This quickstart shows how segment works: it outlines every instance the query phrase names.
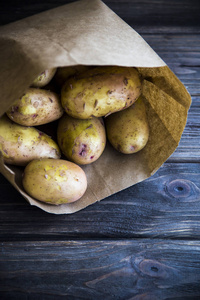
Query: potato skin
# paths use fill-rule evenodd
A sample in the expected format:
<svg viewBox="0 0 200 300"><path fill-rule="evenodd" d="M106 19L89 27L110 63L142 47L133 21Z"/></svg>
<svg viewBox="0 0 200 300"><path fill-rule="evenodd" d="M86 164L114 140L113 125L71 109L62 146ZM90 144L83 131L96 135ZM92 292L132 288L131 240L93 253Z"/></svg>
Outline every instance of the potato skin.
<svg viewBox="0 0 200 300"><path fill-rule="evenodd" d="M142 83L139 73L135 68L110 66L108 67L97 67L92 69L66 81L61 91L61 103L67 114L68 114L76 118L85 119L91 118L91 116L102 117L123 109L134 103L141 93Z"/></svg>
<svg viewBox="0 0 200 300"><path fill-rule="evenodd" d="M116 150L125 154L130 154L135 153L139 151L144 148L148 140L149 136L149 127L147 118L145 105L142 96L141 95L137 101L134 104L128 108L122 111L113 114L104 119L105 120L107 135L109 141Z"/></svg>
<svg viewBox="0 0 200 300"><path fill-rule="evenodd" d="M33 127L27 127L19 125L13 122L5 115L0 118L0 150L3 155L5 163L10 164L16 165L23 166L27 165L31 160L39 158L53 158L57 159L60 158L61 154L58 146L49 136Z"/></svg>
<svg viewBox="0 0 200 300"><path fill-rule="evenodd" d="M33 87L39 87L39 88L43 87L49 83L52 79L54 76L56 72L57 68L50 68L52 69L47 69L41 73L37 76L32 84Z"/></svg>
<svg viewBox="0 0 200 300"><path fill-rule="evenodd" d="M76 66L59 67L55 75L55 81L58 86L59 87L61 88L67 79L72 76L75 76L88 70L92 68L91 66L79 65L74 65Z"/></svg>
<svg viewBox="0 0 200 300"><path fill-rule="evenodd" d="M34 160L27 165L24 171L22 182L25 190L29 195L40 201L56 205L73 202L81 198L85 192L87 187L87 179L84 171L77 165L71 162L65 160L57 159L42 159L40 160Z"/></svg>
<svg viewBox="0 0 200 300"><path fill-rule="evenodd" d="M28 126L36 126L48 123L56 120L60 118L64 111L61 105L60 98L56 93L46 90L34 88L29 88L26 92L20 99L15 101L13 105L11 106L7 112L8 117L15 122L21 125Z"/></svg>
<svg viewBox="0 0 200 300"><path fill-rule="evenodd" d="M106 135L104 123L102 118L93 117L90 119L83 120L74 118L66 114L64 114L62 118L59 120L57 132L57 138L59 146L64 155L70 160L78 164L84 165L85 164L89 164L95 161L100 157L103 152L105 148L106 142Z"/></svg>

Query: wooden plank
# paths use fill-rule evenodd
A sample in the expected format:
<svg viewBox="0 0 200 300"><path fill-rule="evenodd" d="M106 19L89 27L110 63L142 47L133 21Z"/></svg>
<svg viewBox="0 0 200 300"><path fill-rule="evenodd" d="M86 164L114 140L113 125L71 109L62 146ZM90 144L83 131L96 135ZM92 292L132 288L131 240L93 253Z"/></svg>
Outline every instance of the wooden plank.
<svg viewBox="0 0 200 300"><path fill-rule="evenodd" d="M137 24L144 26L154 25L159 26L160 24L165 25L172 26L176 24L181 25L189 24L192 25L199 25L199 17L200 5L198 0L190 0L192 1L184 0L171 0L165 1L161 0L148 1L148 2L144 0L140 1L134 0L125 0L127 1L119 0L105 0L104 2L112 9L122 18L132 25Z"/></svg>
<svg viewBox="0 0 200 300"><path fill-rule="evenodd" d="M75 240L55 242L23 242L1 243L0 270L0 287L1 299L10 299L14 300L35 299L83 299L92 300L104 299L109 300L113 299L118 300L124 299L129 300L150 300L179 299L184 300L188 299L195 300L199 299L200 295L200 245L199 241L183 241L179 240L175 241L169 240L165 241L157 239L152 240L146 239L134 240Z"/></svg>
<svg viewBox="0 0 200 300"><path fill-rule="evenodd" d="M72 215L56 215L48 214L38 208L30 206L6 180L1 174L0 188L1 192L0 211L0 241L25 240L57 240L61 238L78 237L86 237L129 238L138 237L153 238L157 237L162 238L179 238L200 239L200 163L165 163L152 177L123 191L119 192Z"/></svg>
<svg viewBox="0 0 200 300"><path fill-rule="evenodd" d="M157 0L151 1L139 0L141 1L133 0L104 0L104 3L107 5L131 26L139 25L143 28L146 27L148 31L149 26L155 26L156 30L160 30L160 27L170 25L173 29L173 26L179 26L179 31L186 24L193 27L199 25L199 17L200 5L198 0L173 0L163 1ZM62 5L75 1L73 0L55 0L41 1L37 0L19 1L8 0L3 2L3 6L1 9L0 19L1 25L18 20L31 15Z"/></svg>
<svg viewBox="0 0 200 300"><path fill-rule="evenodd" d="M195 26L181 26L175 25L168 27L170 26L160 24L159 26L155 24L156 25L145 25L145 26L141 24L141 25L134 24L130 22L130 24L129 25L140 34L142 35L143 34L183 34L183 30L184 32L184 34L199 34L200 32L200 27L199 25Z"/></svg>

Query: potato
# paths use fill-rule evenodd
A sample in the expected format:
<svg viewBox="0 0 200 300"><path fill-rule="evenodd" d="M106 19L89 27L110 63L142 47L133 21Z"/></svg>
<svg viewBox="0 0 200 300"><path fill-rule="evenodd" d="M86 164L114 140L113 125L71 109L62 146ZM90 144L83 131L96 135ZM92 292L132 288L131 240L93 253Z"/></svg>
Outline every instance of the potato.
<svg viewBox="0 0 200 300"><path fill-rule="evenodd" d="M85 174L83 170L77 165L71 162L59 159L41 159L39 160L34 160L27 165L24 171L22 182L25 190L29 195L40 201L48 203L57 205L76 201L77 200L82 197L86 190L87 186L87 179Z"/></svg>
<svg viewBox="0 0 200 300"><path fill-rule="evenodd" d="M77 66L60 67L58 68L56 73L55 76L55 81L57 85L61 88L67 79L72 76L77 75L90 69L92 68L89 66L79 65L75 65Z"/></svg>
<svg viewBox="0 0 200 300"><path fill-rule="evenodd" d="M62 105L66 112L68 114L75 118L86 119L90 118L94 116L98 117L105 116L128 107L133 103L134 103L141 93L142 82L138 71L134 68L120 67L97 67L92 69L66 81L61 92L61 99Z"/></svg>
<svg viewBox="0 0 200 300"><path fill-rule="evenodd" d="M83 120L81 119L76 119L66 114L65 113L59 121L57 133L57 139L61 150L66 157L70 160L78 164L88 164L93 162L97 160L103 152L106 144L106 136L104 124L102 118L93 117L90 119Z"/></svg>
<svg viewBox="0 0 200 300"><path fill-rule="evenodd" d="M105 118L106 130L108 139L115 149L125 154L130 154L135 153L141 150L146 144L148 140L149 136L149 127L147 118L145 105L142 97L140 96L138 100L131 106L123 111L117 112Z"/></svg>
<svg viewBox="0 0 200 300"><path fill-rule="evenodd" d="M50 68L52 69L48 69L44 71L40 74L37 77L32 84L33 87L43 87L49 83L52 79L54 76L56 72L57 68Z"/></svg>
<svg viewBox="0 0 200 300"><path fill-rule="evenodd" d="M8 117L15 122L21 125L28 126L35 126L45 124L53 121L59 119L62 115L64 111L61 105L60 98L56 93L46 90L34 88L29 88L23 96L19 99L14 102L7 112Z"/></svg>
<svg viewBox="0 0 200 300"><path fill-rule="evenodd" d="M5 163L22 166L24 166L32 160L39 158L53 158L57 159L61 157L60 151L58 146L49 136L38 130L33 127L27 127L19 125L13 122L5 115L0 118L0 150L3 155Z"/></svg>

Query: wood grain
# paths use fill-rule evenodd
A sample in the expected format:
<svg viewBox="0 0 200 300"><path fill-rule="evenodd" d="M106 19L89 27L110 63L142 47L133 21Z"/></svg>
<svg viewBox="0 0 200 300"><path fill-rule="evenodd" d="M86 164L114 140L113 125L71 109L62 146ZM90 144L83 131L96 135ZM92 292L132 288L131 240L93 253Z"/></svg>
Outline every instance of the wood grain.
<svg viewBox="0 0 200 300"><path fill-rule="evenodd" d="M0 281L1 299L23 300L28 299L83 299L92 300L104 299L109 300L113 299L118 300L124 299L129 300L137 300L192 299L190 300L199 299L200 295L199 283L200 279L200 245L199 241L165 241L157 239L152 240L146 239L127 240L113 240L74 240L59 242L23 242L1 243L0 271Z"/></svg>
<svg viewBox="0 0 200 300"><path fill-rule="evenodd" d="M150 178L144 181L88 207L81 211L71 215L54 215L48 214L35 207L31 207L3 177L1 181L1 192L3 196L0 203L0 222L1 226L0 241L25 240L53 240L66 239L71 237L92 238L102 237L113 238L129 238L138 237L153 238L157 237L162 238L175 238L200 239L200 167L199 163L166 163Z"/></svg>
<svg viewBox="0 0 200 300"><path fill-rule="evenodd" d="M157 0L151 1L139 0L104 0L103 2L119 15L123 19L132 26L138 25L143 26L157 26L155 27L164 26L186 26L199 26L199 20L200 4L198 0ZM24 1L18 0L7 0L2 3L1 12L1 25L6 24L43 11L54 8L58 6L73 2L76 0L45 0L41 1L35 0Z"/></svg>
<svg viewBox="0 0 200 300"><path fill-rule="evenodd" d="M28 204L25 200L1 174L0 177L0 300L16 300L56 300L62 299L77 300L81 299L132 300L189 300L200 300L200 179L200 54L200 0L103 0L106 4L139 33L162 58L187 88L192 98L192 104L189 111L187 123L178 148L156 173L150 178L72 215L52 215ZM6 24L73 1L74 0L31 0L27 1L17 0L8 0L1 3L0 25Z"/></svg>

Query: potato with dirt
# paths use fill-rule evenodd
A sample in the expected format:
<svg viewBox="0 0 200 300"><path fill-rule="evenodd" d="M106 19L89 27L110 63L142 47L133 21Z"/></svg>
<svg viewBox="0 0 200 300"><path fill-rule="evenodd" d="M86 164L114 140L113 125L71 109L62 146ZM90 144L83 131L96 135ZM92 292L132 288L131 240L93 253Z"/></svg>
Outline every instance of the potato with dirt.
<svg viewBox="0 0 200 300"><path fill-rule="evenodd" d="M19 125L12 121L5 115L0 118L0 152L2 153L5 163L10 164L16 165L23 166L27 165L31 160L39 158L51 158L58 159L61 155L60 150L58 146L49 136L33 127L28 127Z"/></svg>
<svg viewBox="0 0 200 300"><path fill-rule="evenodd" d="M103 152L105 148L106 142L106 134L103 120L100 118L93 117L90 119L83 120L74 118L66 114L59 120L57 135L58 144L63 154L70 160L78 164L84 165L89 164L95 161L100 157Z"/></svg>
<svg viewBox="0 0 200 300"><path fill-rule="evenodd" d="M61 90L61 103L67 114L71 115L73 117L81 119L87 119L93 116L100 117L125 109L135 102L141 93L142 85L142 81L139 73L136 68L112 66L108 66L104 67L97 67L87 71L79 75L74 78L72 77L67 80Z"/></svg>
<svg viewBox="0 0 200 300"><path fill-rule="evenodd" d="M105 118L105 123L106 127L107 137L109 141L116 150L125 154L130 154L135 153L139 151L144 148L147 143L149 136L149 128L144 100L141 95L138 100L134 104L128 108L122 111L113 114Z"/></svg>
<svg viewBox="0 0 200 300"><path fill-rule="evenodd" d="M51 69L47 69L39 74L35 79L32 84L32 87L38 87L40 88L45 86L51 81L54 76L56 72L57 68L49 68Z"/></svg>
<svg viewBox="0 0 200 300"><path fill-rule="evenodd" d="M28 126L36 126L45 124L54 121L58 119L62 116L64 111L61 105L60 98L56 93L47 90L34 88L28 88L22 97L14 102L12 106L8 109L7 114L10 119L15 122L21 125Z"/></svg>
<svg viewBox="0 0 200 300"><path fill-rule="evenodd" d="M39 159L31 161L25 168L22 180L23 186L26 192L31 196L37 200L50 204L57 205L74 202L81 198L85 192L87 187L87 179L84 171L77 165L71 162L65 160L57 159Z"/></svg>

